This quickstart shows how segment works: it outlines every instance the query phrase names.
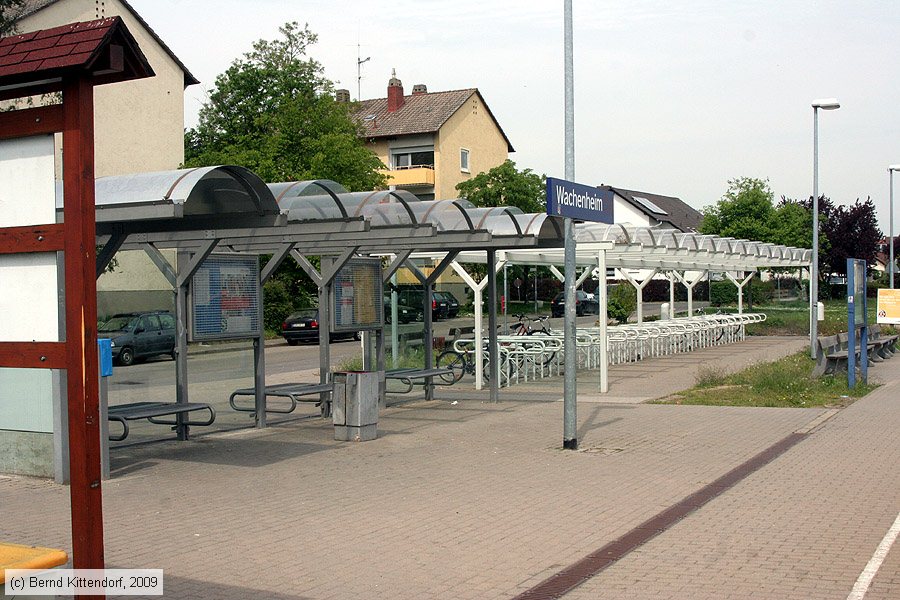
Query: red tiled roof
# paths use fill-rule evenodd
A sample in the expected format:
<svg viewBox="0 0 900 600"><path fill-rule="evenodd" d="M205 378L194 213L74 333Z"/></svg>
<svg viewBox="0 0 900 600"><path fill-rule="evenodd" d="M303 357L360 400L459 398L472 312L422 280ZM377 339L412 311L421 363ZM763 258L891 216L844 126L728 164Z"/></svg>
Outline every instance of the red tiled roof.
<svg viewBox="0 0 900 600"><path fill-rule="evenodd" d="M135 9L125 0L120 0L121 3L147 31L160 46L170 58L176 62L184 73L184 83L185 87L200 83L190 72L187 68L163 41ZM47 7L57 3L60 0L24 0L23 5L16 18L19 20L26 18L35 13Z"/></svg>
<svg viewBox="0 0 900 600"><path fill-rule="evenodd" d="M450 117L474 94L478 95L507 144L510 152L514 150L509 140L476 88L438 92L421 93L404 96L404 104L395 112L387 112L387 98L383 98L360 101L354 115L363 127L365 138L377 138L432 133L437 132Z"/></svg>
<svg viewBox="0 0 900 600"><path fill-rule="evenodd" d="M153 72L142 53L118 16L94 21L73 23L49 29L25 33L0 39L0 78L26 79L31 73L52 78L74 70L89 70L113 41L127 47L125 59L125 69L120 75L114 75L109 79L117 81L139 77L153 76Z"/></svg>

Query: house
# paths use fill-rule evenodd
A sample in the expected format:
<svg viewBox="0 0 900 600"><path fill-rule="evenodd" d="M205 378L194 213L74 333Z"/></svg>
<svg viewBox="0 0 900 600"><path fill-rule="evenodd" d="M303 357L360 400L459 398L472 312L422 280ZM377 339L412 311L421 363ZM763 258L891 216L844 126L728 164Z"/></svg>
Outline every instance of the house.
<svg viewBox="0 0 900 600"><path fill-rule="evenodd" d="M155 72L155 77L98 87L94 91L95 120L95 173L97 177L178 169L184 161L184 89L199 82L149 25L126 0L25 0L17 19L17 33L47 29L69 23L120 16ZM117 253L115 272L103 274L98 281L98 312L101 317L118 312L171 309L173 305L171 285L143 252L129 251ZM167 258L174 262L174 252L166 251Z"/></svg>
<svg viewBox="0 0 900 600"><path fill-rule="evenodd" d="M679 198L631 190L601 184L598 189L614 192L614 217L616 223L629 224L636 226L658 227L672 229L677 229L683 232L698 232L703 217L702 213L687 204Z"/></svg>
<svg viewBox="0 0 900 600"><path fill-rule="evenodd" d="M100 87L95 91L95 172L97 177L176 169L184 160L184 88L199 82L126 0L25 0L17 19L17 32L22 33L55 27L69 23L119 16L133 35L155 72L155 77Z"/></svg>
<svg viewBox="0 0 900 600"><path fill-rule="evenodd" d="M394 74L389 81L386 98L359 101L353 114L361 125L368 146L388 167L389 184L394 187L406 189L424 200L457 198L456 185L474 175L502 164L514 150L509 140L477 88L437 92L428 92L425 85L414 85L411 95L405 95L402 83ZM349 101L349 91L337 90L338 101Z"/></svg>

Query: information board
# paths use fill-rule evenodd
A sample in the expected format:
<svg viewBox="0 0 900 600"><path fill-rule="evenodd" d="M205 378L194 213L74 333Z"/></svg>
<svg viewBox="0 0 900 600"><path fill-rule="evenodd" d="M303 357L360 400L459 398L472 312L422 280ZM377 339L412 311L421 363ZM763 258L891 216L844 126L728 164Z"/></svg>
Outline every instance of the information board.
<svg viewBox="0 0 900 600"><path fill-rule="evenodd" d="M865 261L859 260L854 260L853 265L853 289L851 293L857 298L854 304L854 321L855 325L860 326L864 325L866 321L865 307L866 287L867 283L866 278L866 265Z"/></svg>
<svg viewBox="0 0 900 600"><path fill-rule="evenodd" d="M332 331L343 332L376 329L383 327L383 287L381 261L377 258L352 258L335 276L332 286Z"/></svg>
<svg viewBox="0 0 900 600"><path fill-rule="evenodd" d="M900 290L896 289L878 289L877 303L876 322L880 324L887 324L900 325Z"/></svg>
<svg viewBox="0 0 900 600"><path fill-rule="evenodd" d="M254 256L213 254L206 258L193 277L191 283L191 339L199 341L221 339L241 339L260 335L259 302L259 271L258 258Z"/></svg>

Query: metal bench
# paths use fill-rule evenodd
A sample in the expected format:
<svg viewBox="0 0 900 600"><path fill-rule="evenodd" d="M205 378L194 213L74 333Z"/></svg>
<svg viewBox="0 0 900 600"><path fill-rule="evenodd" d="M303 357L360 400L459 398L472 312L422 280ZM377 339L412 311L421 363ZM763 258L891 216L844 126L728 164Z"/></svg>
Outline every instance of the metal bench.
<svg viewBox="0 0 900 600"><path fill-rule="evenodd" d="M298 402L314 402L319 407L323 417L330 416L330 401L322 402L321 393L331 393L333 389L333 383L318 384L296 383L280 384L265 386L264 390L266 398L270 396L290 399L290 406L281 408L270 408L266 405L266 412L285 414L293 412L296 408ZM243 388L233 391L229 398L229 403L233 410L255 414L256 410L255 406L251 407L239 406L236 402L236 396L255 396L255 388ZM318 399L307 397L319 395Z"/></svg>
<svg viewBox="0 0 900 600"><path fill-rule="evenodd" d="M431 382L436 385L451 385L456 382L445 382L440 376L453 374L452 369L439 367L428 369L405 368L389 370L385 372L385 379L399 381L407 386L407 389L393 393L408 393L412 391L415 385L424 385L427 378L436 378Z"/></svg>
<svg viewBox="0 0 900 600"><path fill-rule="evenodd" d="M123 441L128 437L129 433L128 421L147 419L150 423L176 426L180 425L189 426L193 425L202 426L211 425L215 420L215 411L210 405L203 403L175 403L153 402L139 402L109 407L107 417L109 421L117 421L123 426L123 434L109 436L109 441ZM204 410L209 412L209 419L202 421L191 421L187 420L180 424L175 420L166 420L158 418L160 417L184 414Z"/></svg>

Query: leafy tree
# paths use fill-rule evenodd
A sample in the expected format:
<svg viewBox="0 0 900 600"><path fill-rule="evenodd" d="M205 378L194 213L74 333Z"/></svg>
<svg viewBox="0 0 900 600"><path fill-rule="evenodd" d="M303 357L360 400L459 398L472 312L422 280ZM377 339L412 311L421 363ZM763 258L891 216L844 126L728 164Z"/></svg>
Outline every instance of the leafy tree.
<svg viewBox="0 0 900 600"><path fill-rule="evenodd" d="M198 126L185 133L185 166L205 166L217 164L236 164L247 167L269 182L322 178L335 180L351 190L367 190L385 186L386 177L378 171L384 167L379 158L365 147L358 130L359 126L350 115L349 104L334 101L332 82L325 78L321 64L307 56L307 49L318 39L315 33L293 21L281 27L279 39L256 41L252 50L233 62L227 70L216 78L215 86L200 112Z"/></svg>
<svg viewBox="0 0 900 600"><path fill-rule="evenodd" d="M467 199L475 205L483 207L500 206L515 206L527 213L546 212L546 175L536 175L531 169L518 170L513 161L507 159L504 163L485 172L481 172L471 179L458 183L456 188L462 198Z"/></svg>
<svg viewBox="0 0 900 600"><path fill-rule="evenodd" d="M0 37L7 36L16 33L16 20L20 10L24 4L24 0L0 0Z"/></svg>
<svg viewBox="0 0 900 600"><path fill-rule="evenodd" d="M704 216L700 228L701 233L759 241L770 241L772 237L772 222L775 212L773 204L773 195L767 180L744 177L729 180L728 189L715 206L709 206L703 209Z"/></svg>
<svg viewBox="0 0 900 600"><path fill-rule="evenodd" d="M625 283L619 283L611 288L609 295L607 310L608 316L613 319L619 324L627 323L629 317L635 311L637 303L636 289L631 284Z"/></svg>

